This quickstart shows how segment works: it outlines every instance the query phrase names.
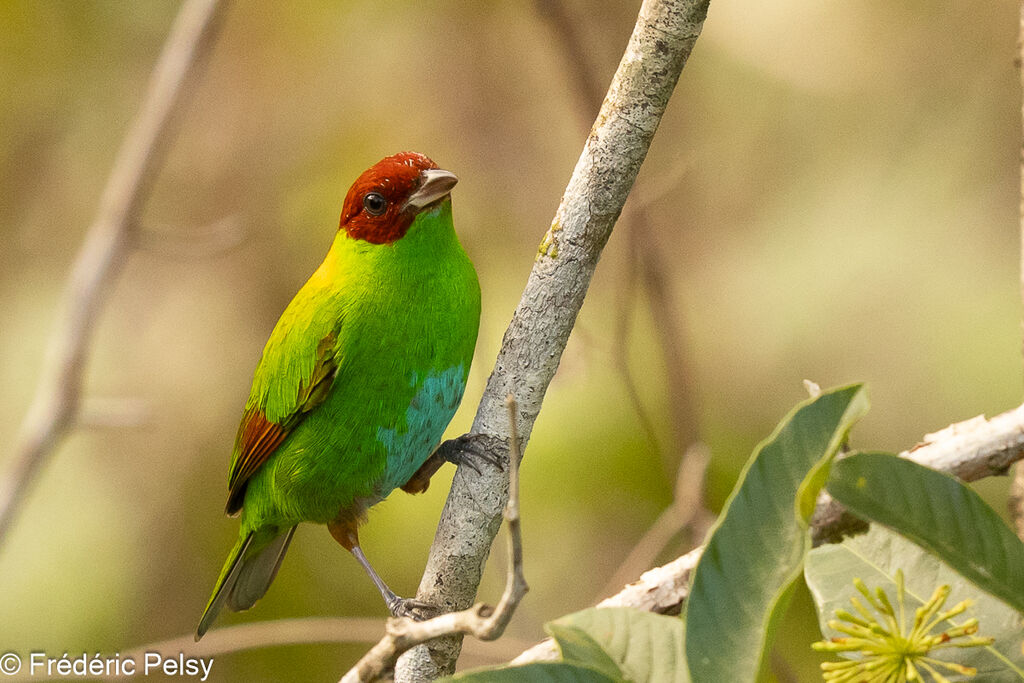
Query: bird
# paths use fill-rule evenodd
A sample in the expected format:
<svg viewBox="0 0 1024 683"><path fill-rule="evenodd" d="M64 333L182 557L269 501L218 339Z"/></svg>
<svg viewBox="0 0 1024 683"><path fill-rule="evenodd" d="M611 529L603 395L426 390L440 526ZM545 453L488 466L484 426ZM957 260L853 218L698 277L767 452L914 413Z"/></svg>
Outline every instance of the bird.
<svg viewBox="0 0 1024 683"><path fill-rule="evenodd" d="M357 559L380 592L392 615L423 618L433 606L396 595L373 569L359 545L358 529L369 509L399 487L413 494L426 490L432 475L445 462L466 463L466 441L439 443L462 399L476 344L481 310L481 295L476 271L455 233L450 194L459 178L419 152L402 152L382 159L358 176L345 196L339 226L325 259L286 307L265 345L242 416L230 462L226 514L240 517L239 537L224 564L194 635L198 642L225 605L233 611L247 610L264 596L277 573L298 524L308 522L326 525L331 535Z"/></svg>

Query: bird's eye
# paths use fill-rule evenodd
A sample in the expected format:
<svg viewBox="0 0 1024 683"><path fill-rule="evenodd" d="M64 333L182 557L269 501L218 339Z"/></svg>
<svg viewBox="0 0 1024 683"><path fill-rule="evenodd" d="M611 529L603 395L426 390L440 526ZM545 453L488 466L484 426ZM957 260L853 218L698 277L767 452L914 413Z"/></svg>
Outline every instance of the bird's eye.
<svg viewBox="0 0 1024 683"><path fill-rule="evenodd" d="M364 197L363 204L365 210L372 216L379 216L383 214L387 207L387 201L381 193L371 192Z"/></svg>

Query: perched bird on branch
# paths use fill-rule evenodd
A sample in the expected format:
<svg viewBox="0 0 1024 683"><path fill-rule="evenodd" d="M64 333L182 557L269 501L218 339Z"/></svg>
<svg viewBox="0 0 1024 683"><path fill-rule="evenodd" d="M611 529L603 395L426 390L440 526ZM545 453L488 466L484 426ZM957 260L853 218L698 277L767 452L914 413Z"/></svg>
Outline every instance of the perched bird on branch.
<svg viewBox="0 0 1024 683"><path fill-rule="evenodd" d="M480 293L476 272L454 232L450 194L458 178L419 153L405 152L382 159L359 177L346 195L338 231L326 258L287 307L270 336L257 367L231 459L226 513L241 514L240 537L228 557L195 634L199 640L225 604L234 611L247 609L266 593L277 572L299 522L326 524L333 537L354 555L379 589L392 614L419 617L429 613L430 605L398 597L374 571L359 546L358 529L368 509L398 487L414 493L426 490L430 477L445 460L459 462L466 449L437 447L462 398L477 337L480 312Z"/></svg>

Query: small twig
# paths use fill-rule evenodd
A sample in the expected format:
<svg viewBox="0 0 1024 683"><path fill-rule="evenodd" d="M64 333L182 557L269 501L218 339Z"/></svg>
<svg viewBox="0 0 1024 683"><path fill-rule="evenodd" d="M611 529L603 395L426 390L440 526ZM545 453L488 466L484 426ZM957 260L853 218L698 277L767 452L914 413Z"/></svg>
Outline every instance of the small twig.
<svg viewBox="0 0 1024 683"><path fill-rule="evenodd" d="M101 309L112 284L120 272L130 250L134 228L170 144L173 125L183 107L185 96L211 49L226 3L219 0L187 0L180 10L153 73L145 100L121 147L103 193L98 211L77 257L63 295L64 304L48 346L44 370L31 404L21 426L9 467L0 480L0 548L36 474L79 416L82 379L89 345Z"/></svg>
<svg viewBox="0 0 1024 683"><path fill-rule="evenodd" d="M618 589L632 578L651 566L659 553L667 546L672 539L692 524L702 508L702 494L706 469L710 459L710 454L705 444L699 443L690 447L680 463L672 505L664 510L636 544L602 590L600 595L605 595Z"/></svg>
<svg viewBox="0 0 1024 683"><path fill-rule="evenodd" d="M899 455L967 481L1002 474L1014 463L1024 459L1024 404L1017 408L989 419L981 417L952 425L938 432L924 436L924 442ZM662 614L679 614L689 591L691 575L705 546L701 546L667 564L644 573L639 580L627 586L617 594L599 603L596 607L628 606ZM816 515L811 525L815 539L839 539L849 523L842 517L830 518ZM517 665L533 661L558 659L558 651L553 641L548 639L525 651L511 662Z"/></svg>
<svg viewBox="0 0 1024 683"><path fill-rule="evenodd" d="M508 529L508 565L505 591L495 608L479 603L466 610L444 614L426 621L418 622L408 618L392 618L386 621L386 635L343 676L341 683L363 683L375 680L394 667L400 655L411 648L439 637L456 634L471 635L483 641L495 640L502 635L520 601L528 590L522 568L523 557L519 511L519 464L521 460L520 441L517 427L518 408L513 395L506 398L509 420L510 442L509 469L509 496L503 513Z"/></svg>
<svg viewBox="0 0 1024 683"><path fill-rule="evenodd" d="M820 396L822 392L820 385L813 381L808 379L804 379L803 384L806 390L811 398L816 398Z"/></svg>

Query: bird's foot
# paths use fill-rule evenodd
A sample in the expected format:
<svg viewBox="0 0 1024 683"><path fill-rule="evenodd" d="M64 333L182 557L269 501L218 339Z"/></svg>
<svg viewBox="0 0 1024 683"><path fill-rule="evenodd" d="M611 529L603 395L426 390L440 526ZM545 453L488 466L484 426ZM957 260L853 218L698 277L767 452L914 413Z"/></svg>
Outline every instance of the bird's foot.
<svg viewBox="0 0 1024 683"><path fill-rule="evenodd" d="M503 470L503 462L501 454L506 450L506 441L497 437L481 433L465 434L465 435L443 442L424 463L401 488L408 493L421 493L427 490L431 478L446 461L458 466L465 465L477 473L481 473L478 463L482 462Z"/></svg>
<svg viewBox="0 0 1024 683"><path fill-rule="evenodd" d="M389 610L394 617L405 617L410 618L416 621L424 621L438 615L440 611L439 607L411 598L401 598L395 595L392 598L387 600L387 606Z"/></svg>
<svg viewBox="0 0 1024 683"><path fill-rule="evenodd" d="M477 464L482 463L490 465L500 470L504 469L502 454L507 448L507 440L484 433L469 433L442 443L434 453L444 460L458 466L467 466L478 474L482 472Z"/></svg>

